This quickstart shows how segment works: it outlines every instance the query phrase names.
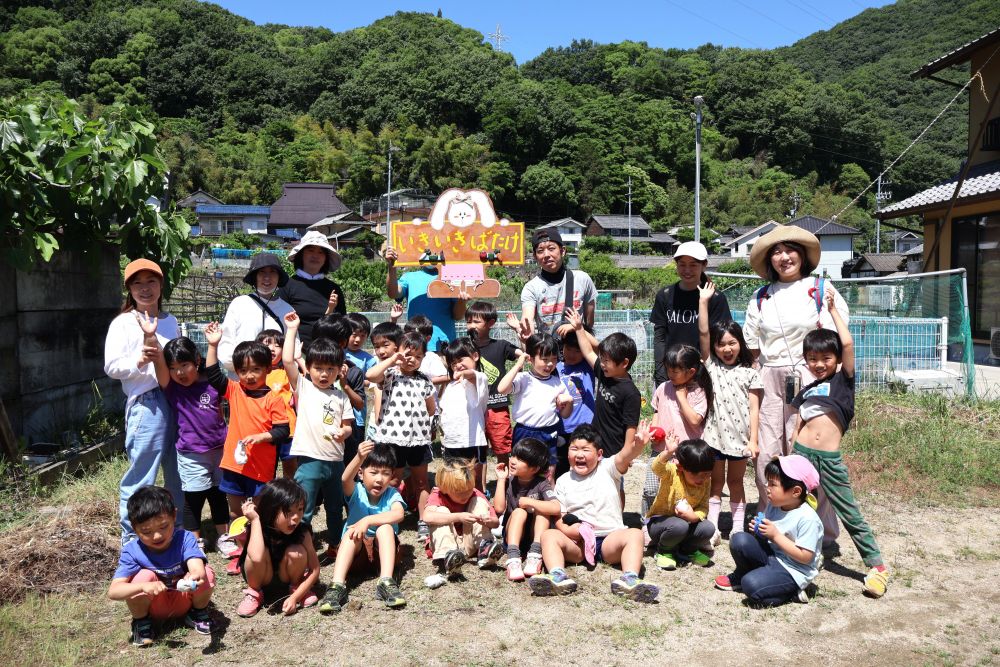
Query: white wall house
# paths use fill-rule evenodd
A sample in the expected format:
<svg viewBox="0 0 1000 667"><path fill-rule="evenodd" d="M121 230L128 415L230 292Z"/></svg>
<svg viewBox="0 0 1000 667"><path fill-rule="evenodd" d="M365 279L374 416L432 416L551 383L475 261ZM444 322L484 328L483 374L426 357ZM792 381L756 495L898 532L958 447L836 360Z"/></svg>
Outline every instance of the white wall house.
<svg viewBox="0 0 1000 667"><path fill-rule="evenodd" d="M583 224L571 218L563 218L546 224L541 226L536 229L556 229L560 235L565 246L569 249L576 250L579 246L582 240L586 226Z"/></svg>
<svg viewBox="0 0 1000 667"><path fill-rule="evenodd" d="M824 270L831 278L841 278L842 269L845 262L854 259L853 238L861 232L857 229L838 223L811 216L803 216L786 224L799 227L816 235L820 242L821 250L821 260L816 272L822 274ZM760 237L774 229L780 223L769 221L734 239L724 245L732 257L749 257L750 251L754 244Z"/></svg>
<svg viewBox="0 0 1000 667"><path fill-rule="evenodd" d="M195 207L198 223L197 227L199 235L210 236L218 236L241 231L256 234L266 234L270 213L270 207L254 205L230 205L202 204Z"/></svg>

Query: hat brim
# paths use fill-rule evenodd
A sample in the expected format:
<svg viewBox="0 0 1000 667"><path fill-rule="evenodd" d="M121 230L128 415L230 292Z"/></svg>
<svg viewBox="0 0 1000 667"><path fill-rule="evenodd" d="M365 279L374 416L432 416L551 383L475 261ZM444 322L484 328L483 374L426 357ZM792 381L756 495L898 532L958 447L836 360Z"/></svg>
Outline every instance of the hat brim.
<svg viewBox="0 0 1000 667"><path fill-rule="evenodd" d="M295 256L306 247L313 246L323 249L327 255L329 267L328 272L336 271L340 267L342 262L342 258L338 252L330 246L310 241L304 244L301 243L293 248L288 255L288 260L293 261Z"/></svg>
<svg viewBox="0 0 1000 667"><path fill-rule="evenodd" d="M814 266L819 266L821 253L820 242L814 234L795 226L781 225L757 239L752 246L749 259L749 263L756 274L762 278L768 279L768 273L767 269L771 248L781 242L793 242L802 245L805 249L809 263Z"/></svg>
<svg viewBox="0 0 1000 667"><path fill-rule="evenodd" d="M253 287L256 287L256 275L258 271L265 267L261 267L249 271L243 278L243 282ZM284 269L279 266L274 267L279 274L278 287L284 287L290 279Z"/></svg>

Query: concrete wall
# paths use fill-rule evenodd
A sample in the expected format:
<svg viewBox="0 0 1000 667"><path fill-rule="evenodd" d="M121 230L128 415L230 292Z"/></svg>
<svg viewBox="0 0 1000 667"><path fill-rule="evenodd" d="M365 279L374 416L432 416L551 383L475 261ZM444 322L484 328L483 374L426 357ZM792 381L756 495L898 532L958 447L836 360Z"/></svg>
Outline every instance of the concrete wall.
<svg viewBox="0 0 1000 667"><path fill-rule="evenodd" d="M51 439L62 431L79 424L94 404L94 380L106 406L120 407L124 400L118 384L105 376L103 370L103 351L106 332L121 303L120 275L117 251L109 249L100 256L99 268L92 268L78 253L58 252L49 263L39 263L31 272L16 271L8 266L0 267L0 393L15 434L27 436L32 441Z"/></svg>

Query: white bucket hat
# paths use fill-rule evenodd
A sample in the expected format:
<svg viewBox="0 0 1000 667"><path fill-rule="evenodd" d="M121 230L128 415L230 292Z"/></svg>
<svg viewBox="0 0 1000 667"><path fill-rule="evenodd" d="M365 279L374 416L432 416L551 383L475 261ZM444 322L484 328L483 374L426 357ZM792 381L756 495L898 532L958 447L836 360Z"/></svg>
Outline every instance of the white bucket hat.
<svg viewBox="0 0 1000 667"><path fill-rule="evenodd" d="M325 235L321 232L313 230L306 233L295 247L288 253L288 260L293 261L295 256L304 248L308 246L315 246L321 248L326 252L328 259L328 272L336 271L340 267L342 260L340 255L329 243Z"/></svg>

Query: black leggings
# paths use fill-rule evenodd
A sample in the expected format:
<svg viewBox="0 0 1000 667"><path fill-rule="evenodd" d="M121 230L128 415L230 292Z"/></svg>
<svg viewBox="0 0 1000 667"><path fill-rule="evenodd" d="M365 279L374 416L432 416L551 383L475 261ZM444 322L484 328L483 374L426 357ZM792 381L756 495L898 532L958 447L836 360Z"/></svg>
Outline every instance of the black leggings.
<svg viewBox="0 0 1000 667"><path fill-rule="evenodd" d="M226 495L216 485L207 490L194 492L184 492L185 501L183 511L183 526L186 531L200 531L202 511L206 500L209 504L213 525L226 525L229 521L229 509Z"/></svg>

